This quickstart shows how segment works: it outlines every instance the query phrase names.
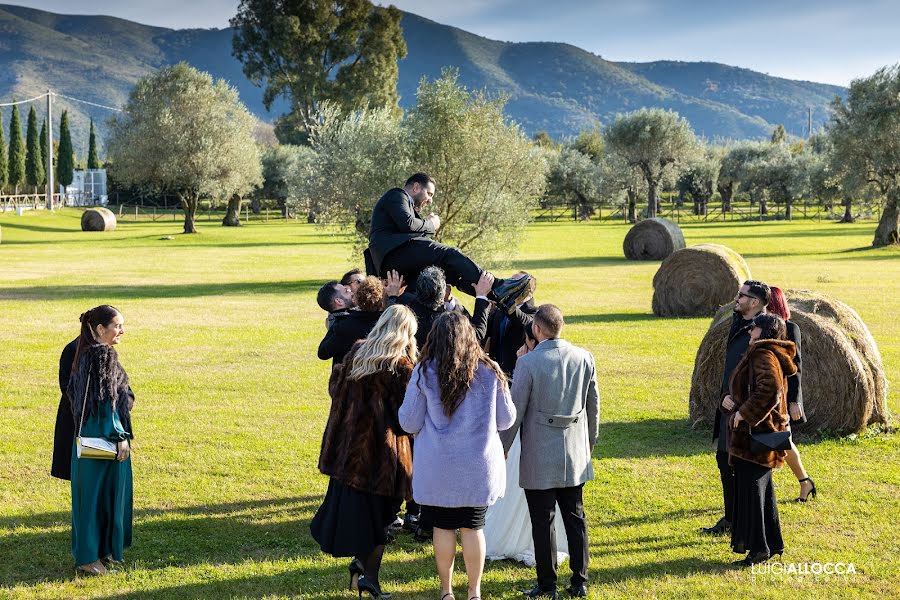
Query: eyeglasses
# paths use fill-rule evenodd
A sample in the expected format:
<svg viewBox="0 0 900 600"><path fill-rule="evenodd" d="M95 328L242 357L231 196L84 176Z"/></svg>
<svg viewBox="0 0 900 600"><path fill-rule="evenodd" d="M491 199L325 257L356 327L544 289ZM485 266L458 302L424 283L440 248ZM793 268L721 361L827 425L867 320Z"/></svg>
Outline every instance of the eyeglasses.
<svg viewBox="0 0 900 600"><path fill-rule="evenodd" d="M747 297L745 298L760 300L761 302L761 299L755 296L746 294L742 292L739 291L737 295L738 298L743 297Z"/></svg>

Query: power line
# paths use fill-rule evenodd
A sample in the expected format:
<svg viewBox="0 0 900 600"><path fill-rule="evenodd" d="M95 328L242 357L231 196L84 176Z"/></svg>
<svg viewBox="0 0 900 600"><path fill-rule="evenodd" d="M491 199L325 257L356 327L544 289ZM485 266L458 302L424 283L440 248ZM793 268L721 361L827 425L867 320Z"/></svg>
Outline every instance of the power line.
<svg viewBox="0 0 900 600"><path fill-rule="evenodd" d="M0 107L5 106L11 106L24 104L36 101L41 99L46 98L49 92L45 93L30 99L5 103L0 103Z"/></svg>
<svg viewBox="0 0 900 600"><path fill-rule="evenodd" d="M71 97L66 95L53 92L53 95L72 101L81 103L118 112L123 112L122 109L79 99Z"/></svg>

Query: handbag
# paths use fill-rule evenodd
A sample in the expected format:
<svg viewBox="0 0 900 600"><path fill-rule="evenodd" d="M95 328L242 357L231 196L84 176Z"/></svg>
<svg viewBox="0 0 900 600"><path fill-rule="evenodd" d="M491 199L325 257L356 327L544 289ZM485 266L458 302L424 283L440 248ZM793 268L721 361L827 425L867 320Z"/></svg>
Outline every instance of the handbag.
<svg viewBox="0 0 900 600"><path fill-rule="evenodd" d="M116 444L103 438L91 437L82 437L81 432L86 411L86 406L82 412L82 417L80 421L76 441L76 451L78 459L87 458L106 460L115 460L119 451ZM88 373L87 382L85 387L84 404L86 404L90 378L90 373Z"/></svg>

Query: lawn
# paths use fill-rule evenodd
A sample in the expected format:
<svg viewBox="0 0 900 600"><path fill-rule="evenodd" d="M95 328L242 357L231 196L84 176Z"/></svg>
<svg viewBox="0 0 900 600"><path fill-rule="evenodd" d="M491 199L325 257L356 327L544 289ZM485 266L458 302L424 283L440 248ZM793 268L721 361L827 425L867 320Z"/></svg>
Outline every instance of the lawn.
<svg viewBox="0 0 900 600"><path fill-rule="evenodd" d="M1 215L0 274L0 464L0 598L346 598L346 561L321 555L307 528L328 482L315 468L329 402L326 385L330 364L316 359L315 350L324 330L324 315L313 299L320 284L353 266L348 239L305 224L270 221L233 229L200 222L200 235L180 235L180 222L121 222L115 233L80 233L78 210ZM510 264L538 276L537 301L557 303L568 319L564 337L594 352L601 380L601 435L594 462L598 478L585 488L591 547L590 592L593 598L897 597L900 574L900 440L895 434L872 432L850 439L806 440L801 454L820 491L817 501L794 505L797 485L786 467L775 476L786 545L785 563L854 563L855 575L756 575L729 566L734 558L726 539L702 537L696 529L719 518L720 486L708 430L690 430L687 399L695 352L709 319L658 319L650 313L651 280L658 264L627 262L622 255L625 224L542 223L533 225ZM100 579L74 581L70 545L69 484L49 477L60 351L77 333L80 312L108 301L125 314L127 333L119 351L137 396L134 418L135 544L126 554L125 572ZM804 222L685 224L687 243L720 242L743 254L756 277L784 287L814 289L840 298L858 311L879 345L890 383L900 382L900 251L869 248L875 223ZM431 549L405 534L387 550L381 583L397 598L434 599L440 594ZM487 565L483 589L485 598L515 598L534 581L534 570L506 561ZM900 413L897 393L892 394L890 410ZM456 587L464 593L464 575L457 574Z"/></svg>

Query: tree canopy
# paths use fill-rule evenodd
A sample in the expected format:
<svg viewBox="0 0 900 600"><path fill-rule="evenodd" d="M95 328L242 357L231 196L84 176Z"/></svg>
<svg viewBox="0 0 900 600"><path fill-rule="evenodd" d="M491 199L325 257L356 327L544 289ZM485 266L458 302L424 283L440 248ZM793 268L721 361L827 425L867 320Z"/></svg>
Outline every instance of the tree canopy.
<svg viewBox="0 0 900 600"><path fill-rule="evenodd" d="M89 139L89 144L87 162L87 169L100 169L100 163L97 151L96 135L93 120L92 118L90 122Z"/></svg>
<svg viewBox="0 0 900 600"><path fill-rule="evenodd" d="M61 116L57 163L56 164L56 184L64 187L68 186L72 183L74 176L74 151L72 143L69 122L68 111L63 111Z"/></svg>
<svg viewBox="0 0 900 600"><path fill-rule="evenodd" d="M23 137L21 122L19 114L18 106L14 104L11 113L9 133L10 137L9 145L8 166L8 185L15 186L25 183L26 167L26 150L25 141Z"/></svg>
<svg viewBox="0 0 900 600"><path fill-rule="evenodd" d="M870 77L852 81L846 102L836 97L832 104L832 118L828 127L828 134L833 144L836 163L844 164L849 172L863 173L867 181L878 188L883 198L884 206L872 245L879 246L900 243L900 65L880 69Z"/></svg>
<svg viewBox="0 0 900 600"><path fill-rule="evenodd" d="M26 183L31 186L38 186L45 184L45 172L44 165L42 161L40 140L35 109L31 106L29 112L26 131Z"/></svg>
<svg viewBox="0 0 900 600"><path fill-rule="evenodd" d="M262 182L259 152L253 138L255 120L240 101L237 92L223 80L214 81L209 74L200 72L185 63L161 69L140 80L132 90L123 113L110 121L108 152L111 158L113 175L118 181L150 190L175 193L179 198L185 213L184 233L196 233L194 220L200 197L226 198L247 193Z"/></svg>
<svg viewBox="0 0 900 600"><path fill-rule="evenodd" d="M256 84L264 87L263 101L267 109L281 95L290 101L292 112L285 116L289 129L300 127L308 134L322 102L329 101L345 113L359 109L387 107L399 112L396 86L398 75L398 61L406 55L407 50L400 26L401 12L394 7L376 7L368 0L342 0L330 2L319 0L242 0L231 23L234 28L233 53L242 63L245 75ZM284 142L285 128L278 128Z"/></svg>

